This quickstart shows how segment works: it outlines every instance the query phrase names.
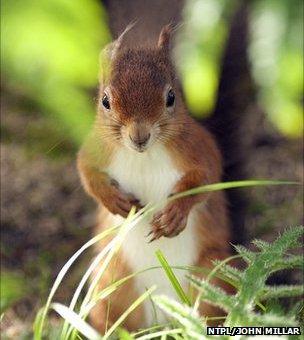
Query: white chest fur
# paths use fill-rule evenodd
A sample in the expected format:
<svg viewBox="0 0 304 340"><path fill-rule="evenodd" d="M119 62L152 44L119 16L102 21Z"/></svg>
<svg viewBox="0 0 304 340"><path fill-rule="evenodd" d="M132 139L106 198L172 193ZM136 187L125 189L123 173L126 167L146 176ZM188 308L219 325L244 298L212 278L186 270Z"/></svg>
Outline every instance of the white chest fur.
<svg viewBox="0 0 304 340"><path fill-rule="evenodd" d="M109 175L116 180L125 191L131 193L144 204L156 202L167 197L182 174L175 169L169 155L163 147L159 146L154 146L150 151L141 154L124 148L119 150L113 159L108 169ZM194 265L197 255L196 235L195 231L196 225L195 221L196 217L195 211L191 211L186 229L178 236L174 238L162 238L149 244L146 236L151 228L149 220L146 220L137 225L127 236L122 247L122 251L132 271L139 271L154 266L160 266L154 253L159 249L163 252L170 265L176 266L181 265ZM137 275L135 281L137 289L140 294L153 285L157 285L157 293L162 294L176 298L175 292L161 269L156 269ZM146 317L146 324L150 326L153 321L153 311L151 302L147 301L144 305ZM185 272L177 269L175 272L184 288L186 288ZM123 219L119 216L113 216L113 224L116 224ZM163 322L165 319L163 314L158 314L158 322Z"/></svg>
<svg viewBox="0 0 304 340"><path fill-rule="evenodd" d="M108 170L109 175L118 181L121 186L126 192L130 192L144 204L151 202L156 202L167 197L175 184L181 175L174 167L170 158L164 147L156 145L142 154L123 147L119 149L113 158Z"/></svg>

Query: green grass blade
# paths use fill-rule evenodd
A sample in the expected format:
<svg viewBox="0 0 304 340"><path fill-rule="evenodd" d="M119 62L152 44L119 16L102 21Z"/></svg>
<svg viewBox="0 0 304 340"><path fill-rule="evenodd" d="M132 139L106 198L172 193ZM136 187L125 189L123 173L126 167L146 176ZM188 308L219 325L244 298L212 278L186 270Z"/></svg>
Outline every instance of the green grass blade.
<svg viewBox="0 0 304 340"><path fill-rule="evenodd" d="M156 287L157 286L153 286L149 289L133 302L128 308L118 319L110 328L106 333L103 338L105 340L109 338L109 337L121 324L133 310L134 310L146 299L150 296L153 291L155 291Z"/></svg>
<svg viewBox="0 0 304 340"><path fill-rule="evenodd" d="M128 218L122 224L116 237L106 246L108 251L104 260L100 268L91 283L85 296L80 308L80 313L85 319L86 315L83 312L84 309L86 309L86 305L89 304L93 296L96 287L103 274L107 268L115 254L117 253L125 237L130 230L137 225L139 221L143 219L149 208L145 208L140 211L136 215L130 214ZM73 335L70 337L71 332L73 331L71 327L68 330L64 329L65 333L64 335L64 339L75 339L76 333L77 332L73 332ZM95 268L99 262L96 261L90 270ZM87 279L89 276L87 274Z"/></svg>
<svg viewBox="0 0 304 340"><path fill-rule="evenodd" d="M195 195L201 193L216 191L229 189L247 187L264 186L287 185L300 185L300 183L294 181L266 180L246 180L242 181L237 181L218 183L211 184L202 186L185 191L181 193L176 194L170 197L170 200L191 195Z"/></svg>
<svg viewBox="0 0 304 340"><path fill-rule="evenodd" d="M94 328L93 328L87 323L79 317L80 316L67 307L61 304L57 303L53 303L51 306L54 310L66 320L83 335L90 340L100 340L102 339L101 334L100 336Z"/></svg>
<svg viewBox="0 0 304 340"><path fill-rule="evenodd" d="M140 340L146 340L150 339L159 338L163 336L178 334L180 334L184 331L180 328L175 329L160 331L153 333L141 336L141 337L135 339Z"/></svg>
<svg viewBox="0 0 304 340"><path fill-rule="evenodd" d="M111 242L109 242L105 248L103 248L102 252L100 252L89 267L89 268L85 274L82 278L75 292L69 307L70 310L73 310L77 302L77 301L82 289L89 278L91 273L94 269L104 257L108 254L112 247L115 242L114 238ZM61 337L63 339L67 339L68 329L67 319L63 326Z"/></svg>
<svg viewBox="0 0 304 340"><path fill-rule="evenodd" d="M189 306L191 305L190 299L187 296L180 284L176 276L172 270L166 259L163 254L160 250L156 250L156 255L167 276L170 281L172 286L176 292L181 301Z"/></svg>
<svg viewBox="0 0 304 340"><path fill-rule="evenodd" d="M135 339L133 335L131 334L126 330L122 328L121 328L117 330L117 336L119 340L133 340Z"/></svg>
<svg viewBox="0 0 304 340"><path fill-rule="evenodd" d="M118 280L114 282L95 295L80 313L81 318L89 313L92 308L101 300L105 299L107 297L115 291L122 285L127 281L133 278L138 275L140 275L148 271L164 268L161 266L153 266L143 270L137 271ZM178 270L182 270L188 272L192 272L203 273L207 275L212 270L209 268L204 268L193 266L171 266L172 269ZM231 281L226 279L224 275L219 275L216 272L215 276L229 283L234 286L234 285Z"/></svg>
<svg viewBox="0 0 304 340"><path fill-rule="evenodd" d="M69 306L70 309L74 309L78 299L82 290L89 278L92 273L98 264L109 250L110 250L111 246L110 245L111 241L96 257L91 264L84 275L83 276L73 296ZM134 209L130 211L128 218L129 219L134 218L138 215L134 215L135 211Z"/></svg>
<svg viewBox="0 0 304 340"><path fill-rule="evenodd" d="M129 231L133 228L143 219L144 219L149 210L144 208L144 209L140 210L143 212L138 216L137 214L135 219L130 220L126 220L121 227L120 230L119 234L116 236L116 240L115 244L112 248L102 266L100 270L97 274L95 278L93 280L88 289L88 291L83 301L81 309L85 307L85 306L90 300L92 296L96 286L100 279L107 266L110 262L111 259L119 249L124 239Z"/></svg>
<svg viewBox="0 0 304 340"><path fill-rule="evenodd" d="M161 329L165 329L168 326L172 324L157 324L157 325L147 328L144 329L136 332L131 334L138 339L139 336L143 336L147 334L147 333L151 333L153 331Z"/></svg>
<svg viewBox="0 0 304 340"><path fill-rule="evenodd" d="M83 252L90 247L105 237L116 231L119 227L114 227L108 229L101 233L97 235L87 242L76 252L73 255L65 264L58 274L52 287L45 306L43 310L37 319L34 329L34 340L42 340L42 335L43 329L46 317L48 311L52 300L58 288L64 277L72 265Z"/></svg>
<svg viewBox="0 0 304 340"><path fill-rule="evenodd" d="M83 319L88 315L90 311L100 300L104 299L111 294L123 284L127 281L138 275L139 275L151 270L154 270L164 268L161 266L154 266L133 273L119 280L112 283L112 284L105 288L96 295L90 301L83 309L79 314ZM201 273L202 272L207 274L211 271L207 267L206 269L198 267L192 266L172 266L171 268L178 270L188 271L192 271ZM69 336L72 330L70 327L64 335L65 336ZM158 326L159 329L162 326ZM140 333L147 331L145 330Z"/></svg>

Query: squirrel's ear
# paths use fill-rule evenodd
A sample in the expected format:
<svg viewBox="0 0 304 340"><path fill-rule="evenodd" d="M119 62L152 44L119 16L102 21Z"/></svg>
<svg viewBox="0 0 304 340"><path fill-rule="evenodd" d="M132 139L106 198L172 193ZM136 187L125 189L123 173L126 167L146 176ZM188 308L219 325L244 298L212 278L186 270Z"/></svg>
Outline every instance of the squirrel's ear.
<svg viewBox="0 0 304 340"><path fill-rule="evenodd" d="M104 84L108 81L110 73L111 67L111 59L113 47L113 42L104 47L100 53L99 58L99 63L100 71L99 69L100 74L99 75L99 79L101 84Z"/></svg>
<svg viewBox="0 0 304 340"><path fill-rule="evenodd" d="M134 23L129 24L117 39L105 46L103 50L101 51L100 56L101 79L101 80L105 81L109 72L111 65L112 62L118 54L120 50L124 40L125 35L131 30L136 23L137 22L132 22Z"/></svg>
<svg viewBox="0 0 304 340"><path fill-rule="evenodd" d="M128 32L133 28L136 23L137 22L133 22L129 24L116 40L106 46L102 52L102 54L108 58L108 60L113 60L117 55L123 43L125 37Z"/></svg>
<svg viewBox="0 0 304 340"><path fill-rule="evenodd" d="M169 51L170 46L171 38L174 28L172 24L167 24L169 25L164 26L161 31L159 36L158 43L158 47L166 51Z"/></svg>

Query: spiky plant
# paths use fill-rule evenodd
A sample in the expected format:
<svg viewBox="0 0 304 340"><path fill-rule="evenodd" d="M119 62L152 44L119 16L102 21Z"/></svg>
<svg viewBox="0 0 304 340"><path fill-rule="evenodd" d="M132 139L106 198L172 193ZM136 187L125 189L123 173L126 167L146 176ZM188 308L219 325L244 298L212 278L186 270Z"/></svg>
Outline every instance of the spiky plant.
<svg viewBox="0 0 304 340"><path fill-rule="evenodd" d="M242 271L238 270L224 262L217 262L215 271L204 280L199 279L195 276L189 276L189 281L199 292L199 297L201 301L205 301L222 308L228 313L225 321L224 326L236 327L241 326L295 326L299 324L298 316L293 308L291 312L284 316L277 314L263 305L267 300L277 298L302 296L303 292L303 285L291 285L271 286L266 283L268 278L274 273L280 270L289 269L303 268L303 256L295 255L289 253L290 250L300 246L299 240L303 233L304 227L296 227L288 229L272 243L268 243L260 240L254 240L253 244L258 248L257 252L250 251L246 248L241 246L235 246L236 251L247 264L247 268ZM194 309L163 296L157 296L153 298L156 305L178 322L183 330L184 338L202 339L207 337L205 330L206 320L203 320L196 314ZM217 272L223 276L237 288L237 293L234 295L228 295L221 289L212 285L208 280Z"/></svg>

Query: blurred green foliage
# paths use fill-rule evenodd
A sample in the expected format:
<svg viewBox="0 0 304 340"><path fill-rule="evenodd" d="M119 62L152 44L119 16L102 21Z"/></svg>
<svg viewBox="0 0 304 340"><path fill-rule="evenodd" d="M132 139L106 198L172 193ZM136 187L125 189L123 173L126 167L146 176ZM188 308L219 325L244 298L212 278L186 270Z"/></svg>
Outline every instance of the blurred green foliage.
<svg viewBox="0 0 304 340"><path fill-rule="evenodd" d="M22 298L27 294L27 283L25 277L21 273L6 271L1 272L0 289L0 312L3 313L6 309Z"/></svg>
<svg viewBox="0 0 304 340"><path fill-rule="evenodd" d="M206 116L211 112L215 104L221 65L221 60L225 45L229 27L228 19L236 8L238 1L212 0L188 0L186 5L184 14L186 19L184 24L180 31L176 52L177 64L181 73L186 97L187 101L192 113L197 116Z"/></svg>
<svg viewBox="0 0 304 340"><path fill-rule="evenodd" d="M92 122L94 114L93 91L98 82L98 55L101 49L110 38L103 9L100 2L96 0L13 0L2 0L1 5L1 49L2 83L13 93L21 94L36 103L41 111L51 115L62 128L64 132L77 145L87 132ZM303 4L301 0L256 0L252 2L250 58L254 77L258 86L259 99L274 124L282 132L290 136L299 136L302 130L302 106L303 74L302 56L303 22ZM185 23L181 29L177 58L181 73L188 103L192 112L196 115L207 115L214 107L219 77L221 56L224 48L231 16L239 2L223 0L188 0L185 9Z"/></svg>
<svg viewBox="0 0 304 340"><path fill-rule="evenodd" d="M35 101L44 112L54 115L70 137L76 142L80 141L87 132L92 120L94 109L92 95L88 95L88 90L93 88L97 85L98 65L98 56L101 48L109 39L109 34L105 22L104 14L98 2L94 0L50 0L46 1L32 0L3 0L1 4L1 36L1 64L3 72L2 80L13 91L18 92Z"/></svg>
<svg viewBox="0 0 304 340"><path fill-rule="evenodd" d="M291 137L297 137L302 134L303 124L303 6L302 0L251 0L250 39L249 54L253 75L257 85L259 100L274 125L284 134ZM223 0L188 0L185 12L186 21L181 33L177 55L178 64L182 75L187 100L192 112L197 116L208 115L213 109L215 104L221 63L221 59L227 36L231 16L239 2ZM232 62L238 63L238 59Z"/></svg>
<svg viewBox="0 0 304 340"><path fill-rule="evenodd" d="M251 24L252 36L250 50L250 54L254 77L258 85L260 101L266 109L270 119L278 128L283 133L289 136L301 136L303 129L303 0L293 0L289 1L281 0L258 0L254 2Z"/></svg>

